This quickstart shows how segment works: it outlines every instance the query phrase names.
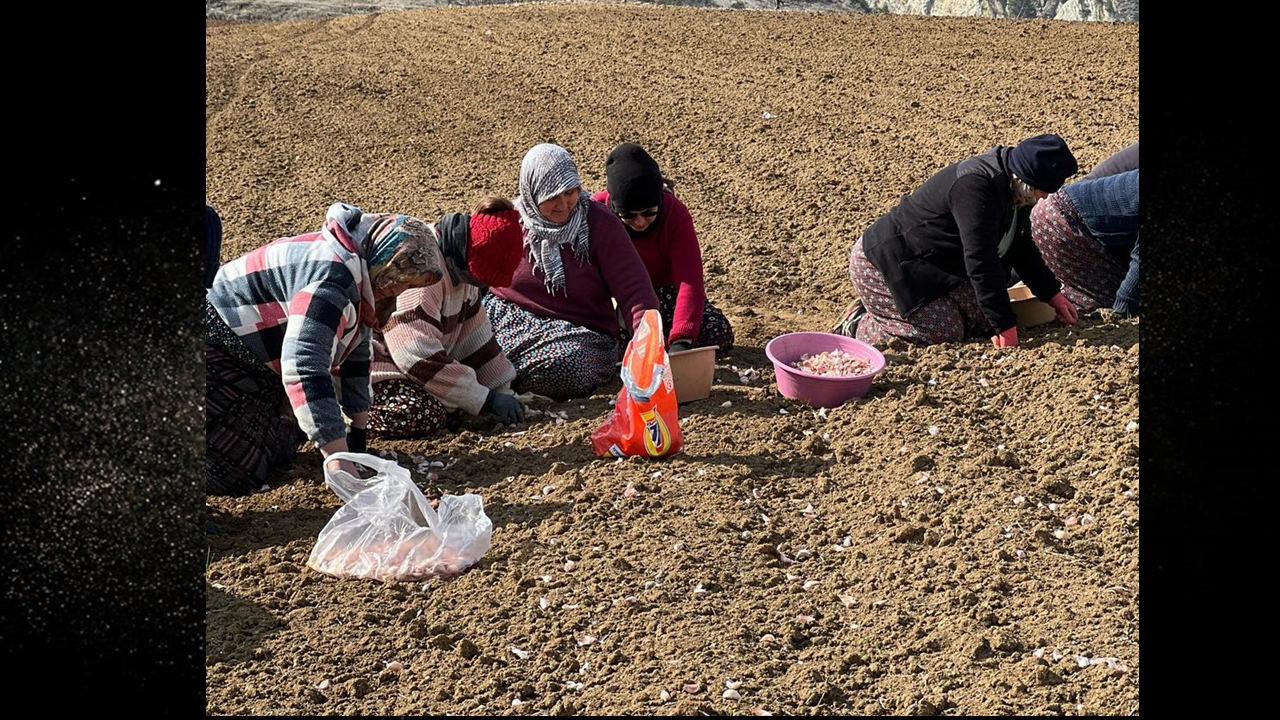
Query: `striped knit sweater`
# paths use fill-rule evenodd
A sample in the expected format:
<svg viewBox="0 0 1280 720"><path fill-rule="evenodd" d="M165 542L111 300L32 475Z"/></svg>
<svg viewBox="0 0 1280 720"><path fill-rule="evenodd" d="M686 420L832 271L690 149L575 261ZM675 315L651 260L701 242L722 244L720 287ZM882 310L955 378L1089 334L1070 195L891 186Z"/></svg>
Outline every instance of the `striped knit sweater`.
<svg viewBox="0 0 1280 720"><path fill-rule="evenodd" d="M450 410L461 409L472 415L479 414L491 388L509 393L516 371L499 347L486 313L480 302L480 288L467 284L455 285L447 273L440 282L429 287L408 290L398 297L396 309L380 333L374 332L371 376L374 383L394 379L413 380Z"/></svg>
<svg viewBox="0 0 1280 720"><path fill-rule="evenodd" d="M206 296L221 317L259 359L280 374L299 426L317 446L347 436L342 410L349 415L369 409L371 385L369 375L371 329L358 322L361 299L360 278L367 276L363 258L316 232L276 240L222 266Z"/></svg>

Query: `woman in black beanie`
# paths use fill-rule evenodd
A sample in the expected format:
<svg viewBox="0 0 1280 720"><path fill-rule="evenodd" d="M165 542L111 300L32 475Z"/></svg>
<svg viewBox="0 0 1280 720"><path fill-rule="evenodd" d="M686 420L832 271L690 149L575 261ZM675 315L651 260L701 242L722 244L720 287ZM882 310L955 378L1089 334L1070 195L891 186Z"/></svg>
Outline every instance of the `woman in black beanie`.
<svg viewBox="0 0 1280 720"><path fill-rule="evenodd" d="M1015 147L1001 146L944 167L870 226L854 244L849 257L850 276L857 298L833 331L879 345L894 337L924 345L989 336L996 347L1012 347L1018 344L1016 321L1007 289L1013 270L1039 299L1053 306L1058 321L1073 325L1078 319L1077 310L1060 291L1062 285L1045 263L1030 235L1030 209L1041 199L1058 190L1078 169L1077 161L1061 136L1046 134L1025 139Z"/></svg>
<svg viewBox="0 0 1280 720"><path fill-rule="evenodd" d="M690 211L676 196L653 159L640 145L623 142L611 151L606 161L606 190L596 193L593 198L610 209L621 219L646 268L658 299L669 348L673 352L699 347L717 346L722 353L732 351L734 341L733 328L724 313L707 301L700 247Z"/></svg>

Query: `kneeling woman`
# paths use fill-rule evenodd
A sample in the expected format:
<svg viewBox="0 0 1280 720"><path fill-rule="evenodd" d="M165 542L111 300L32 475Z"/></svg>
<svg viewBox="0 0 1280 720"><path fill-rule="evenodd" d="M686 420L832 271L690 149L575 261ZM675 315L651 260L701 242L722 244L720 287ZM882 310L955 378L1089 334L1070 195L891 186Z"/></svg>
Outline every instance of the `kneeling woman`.
<svg viewBox="0 0 1280 720"><path fill-rule="evenodd" d="M730 321L706 297L701 250L690 211L665 182L657 163L640 145L624 142L613 149L606 160L607 190L595 194L594 199L610 208L624 222L627 231L646 267L658 299L669 348L674 351L713 346L727 353L733 349L734 335Z"/></svg>
<svg viewBox="0 0 1280 720"><path fill-rule="evenodd" d="M424 437L444 428L450 414L461 411L476 416L483 410L510 424L524 420L524 407L509 388L517 373L498 345L480 297L485 287L507 287L522 256L523 235L517 211L507 198L491 197L482 200L472 215L448 213L430 228L447 266L447 275L439 283L401 293L389 321L373 335L373 402L370 414L370 432L387 437Z"/></svg>
<svg viewBox="0 0 1280 720"><path fill-rule="evenodd" d="M1060 290L1061 284L1044 262L1031 239L1029 216L1033 205L1057 189L1079 168L1064 140L1056 135L1041 135L1024 140L1015 147L998 146L985 153L946 166L874 223L854 244L849 257L849 273L858 298L834 330L876 345L895 337L911 343L926 345L987 336L998 347L1015 347L1019 342L1016 320L1006 288L1014 270L1038 298L1054 307L1056 319L1068 325L1077 322L1077 310Z"/></svg>
<svg viewBox="0 0 1280 720"><path fill-rule="evenodd" d="M623 348L622 323L633 333L646 310L659 308L645 267L617 216L583 192L575 161L562 146L544 143L531 148L522 160L516 204L524 227L524 252L509 288L493 287L482 299L500 346L517 371L512 386L517 392L532 392L558 401L589 396L600 386L618 377Z"/></svg>
<svg viewBox="0 0 1280 720"><path fill-rule="evenodd" d="M1036 205L1031 214L1032 238L1048 266L1064 283L1063 293L1084 312L1108 307L1122 316L1138 316L1140 309L1139 278L1139 170L1135 169L1094 179L1085 179L1065 186Z"/></svg>
<svg viewBox="0 0 1280 720"><path fill-rule="evenodd" d="M371 330L389 315L399 292L440 282L443 272L439 249L425 222L401 214L366 214L354 206L338 203L330 206L320 231L275 240L221 266L206 297L206 482L208 495L248 495L263 485L272 469L288 463L299 446L298 428L326 457L347 450L361 452L370 403ZM351 420L350 445L344 412Z"/></svg>

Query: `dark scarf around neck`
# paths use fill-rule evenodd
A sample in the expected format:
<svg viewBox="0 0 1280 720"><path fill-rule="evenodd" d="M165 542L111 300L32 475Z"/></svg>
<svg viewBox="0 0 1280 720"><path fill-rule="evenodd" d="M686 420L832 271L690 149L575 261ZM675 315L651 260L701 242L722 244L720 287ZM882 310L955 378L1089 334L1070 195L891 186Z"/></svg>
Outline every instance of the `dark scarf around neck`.
<svg viewBox="0 0 1280 720"><path fill-rule="evenodd" d="M437 226L439 243L451 279L455 285L468 284L483 287L484 285L471 275L468 265L468 254L470 239L470 214L450 212L442 216Z"/></svg>

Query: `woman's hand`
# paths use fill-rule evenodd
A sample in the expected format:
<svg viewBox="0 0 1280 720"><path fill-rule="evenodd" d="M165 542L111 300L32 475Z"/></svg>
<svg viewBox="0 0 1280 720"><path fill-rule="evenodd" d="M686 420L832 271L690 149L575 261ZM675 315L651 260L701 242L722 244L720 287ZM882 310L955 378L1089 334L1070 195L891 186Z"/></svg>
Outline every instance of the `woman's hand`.
<svg viewBox="0 0 1280 720"><path fill-rule="evenodd" d="M1063 293L1059 292L1048 301L1048 304L1054 308L1056 320L1068 325L1074 325L1078 320L1078 312L1074 305L1067 299Z"/></svg>
<svg viewBox="0 0 1280 720"><path fill-rule="evenodd" d="M994 346L998 348L1005 347L1017 347L1019 343L1018 335L1016 326L1013 326L996 335L991 338Z"/></svg>
<svg viewBox="0 0 1280 720"><path fill-rule="evenodd" d="M491 388L481 409L495 415L505 423L513 424L524 421L525 416L525 409L522 403L512 395L499 392Z"/></svg>
<svg viewBox="0 0 1280 720"><path fill-rule="evenodd" d="M349 460L345 460L330 461L328 458L334 454L344 452L349 452L347 441L345 437L331 441L320 447L320 450L325 460L324 464L326 468L339 470L347 473L355 478L359 478L360 475L355 464Z"/></svg>

